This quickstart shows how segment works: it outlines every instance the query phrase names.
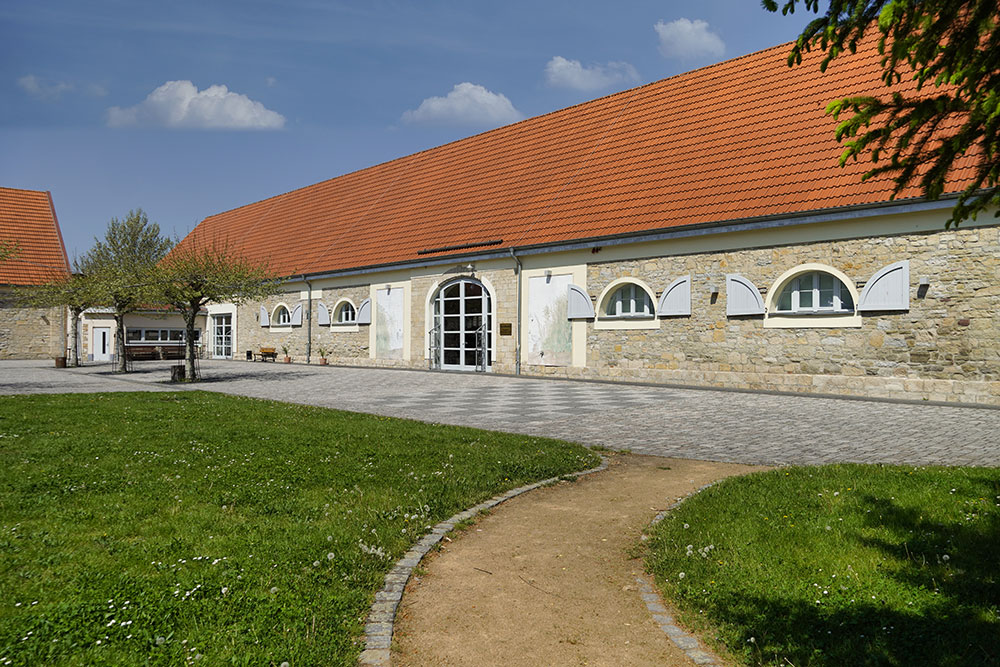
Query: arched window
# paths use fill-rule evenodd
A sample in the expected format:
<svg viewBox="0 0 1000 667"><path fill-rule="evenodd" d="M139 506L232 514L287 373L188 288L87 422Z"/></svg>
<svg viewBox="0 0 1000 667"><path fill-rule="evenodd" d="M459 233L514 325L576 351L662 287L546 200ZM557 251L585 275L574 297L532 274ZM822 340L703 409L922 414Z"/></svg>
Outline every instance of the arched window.
<svg viewBox="0 0 1000 667"><path fill-rule="evenodd" d="M821 271L811 271L798 275L789 281L780 292L776 302L775 312L801 315L833 313L854 313L854 302L849 288L834 275Z"/></svg>
<svg viewBox="0 0 1000 667"><path fill-rule="evenodd" d="M353 305L349 302L345 302L337 309L335 316L336 322L340 324L350 324L356 322L356 311Z"/></svg>
<svg viewBox="0 0 1000 667"><path fill-rule="evenodd" d="M276 310L272 321L275 326L290 326L291 322L291 316L289 310L284 306L279 306Z"/></svg>
<svg viewBox="0 0 1000 667"><path fill-rule="evenodd" d="M640 286L634 283L626 283L617 289L607 301L604 310L604 316L611 317L630 318L653 317L654 311L652 301L647 292Z"/></svg>

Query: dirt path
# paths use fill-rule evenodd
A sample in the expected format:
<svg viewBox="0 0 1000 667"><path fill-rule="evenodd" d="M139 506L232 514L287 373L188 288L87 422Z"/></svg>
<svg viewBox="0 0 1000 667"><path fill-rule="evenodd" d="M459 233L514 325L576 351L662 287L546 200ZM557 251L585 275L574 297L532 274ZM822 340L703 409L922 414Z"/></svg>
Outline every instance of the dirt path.
<svg viewBox="0 0 1000 667"><path fill-rule="evenodd" d="M506 502L462 535L452 537L437 554L429 554L405 591L394 632L392 665L694 665L656 625L637 591L636 574L642 573L642 564L627 554L653 517L676 499L716 479L754 470L747 466L629 455L612 456L607 471L534 491Z"/></svg>

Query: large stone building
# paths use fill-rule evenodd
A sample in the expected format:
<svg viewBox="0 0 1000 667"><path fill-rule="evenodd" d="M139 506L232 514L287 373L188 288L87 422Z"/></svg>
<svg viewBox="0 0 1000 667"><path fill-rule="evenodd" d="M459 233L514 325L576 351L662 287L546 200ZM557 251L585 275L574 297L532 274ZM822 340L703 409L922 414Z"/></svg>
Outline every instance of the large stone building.
<svg viewBox="0 0 1000 667"><path fill-rule="evenodd" d="M839 147L824 108L829 101L846 95L883 93L877 54L870 44L819 73L816 56L790 70L784 45L531 119L205 218L182 243L193 246L222 242L286 275L284 294L250 305L215 304L210 308L208 330L213 356L239 358L262 347L285 348L294 361L446 369L999 404L1000 393L1000 227L991 215L946 230L951 200L964 187L972 157L961 164L941 201L924 201L915 188L891 198L893 183L885 177L863 181L864 162L838 167Z"/></svg>
<svg viewBox="0 0 1000 667"><path fill-rule="evenodd" d="M4 188L0 188L0 243L13 244L16 249L14 256L0 261L0 359L30 359L51 358L65 355L65 313L63 308L37 308L24 305L17 293L25 287L46 283L69 275L69 264L50 192Z"/></svg>

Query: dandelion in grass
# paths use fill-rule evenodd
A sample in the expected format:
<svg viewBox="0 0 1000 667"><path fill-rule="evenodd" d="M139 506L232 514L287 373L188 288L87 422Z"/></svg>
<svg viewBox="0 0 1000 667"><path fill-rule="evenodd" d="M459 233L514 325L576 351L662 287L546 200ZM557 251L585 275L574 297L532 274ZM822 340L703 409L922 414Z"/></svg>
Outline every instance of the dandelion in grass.
<svg viewBox="0 0 1000 667"><path fill-rule="evenodd" d="M276 594L278 592L278 588L277 587L272 587L270 590L271 595L272 594Z"/></svg>
<svg viewBox="0 0 1000 667"><path fill-rule="evenodd" d="M335 554L333 552L329 552L327 555L327 559L330 561L331 561L335 558Z"/></svg>

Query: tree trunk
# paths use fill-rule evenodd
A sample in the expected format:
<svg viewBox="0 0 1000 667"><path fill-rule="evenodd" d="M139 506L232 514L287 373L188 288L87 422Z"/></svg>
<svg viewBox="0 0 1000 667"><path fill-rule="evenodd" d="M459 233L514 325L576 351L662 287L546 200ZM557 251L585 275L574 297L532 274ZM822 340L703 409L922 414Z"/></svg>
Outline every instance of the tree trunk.
<svg viewBox="0 0 1000 667"><path fill-rule="evenodd" d="M72 367L80 367L79 334L79 319L82 309L75 307L69 307L68 309L71 319L69 349L70 354L70 358L69 362Z"/></svg>
<svg viewBox="0 0 1000 667"><path fill-rule="evenodd" d="M185 353L186 379L192 382L198 380L195 373L195 323L201 304L197 301L193 301L185 305L183 312L185 323Z"/></svg>
<svg viewBox="0 0 1000 667"><path fill-rule="evenodd" d="M124 373L128 371L125 343L125 336L124 315L116 311L114 317L116 325L115 340L115 372L119 372Z"/></svg>

